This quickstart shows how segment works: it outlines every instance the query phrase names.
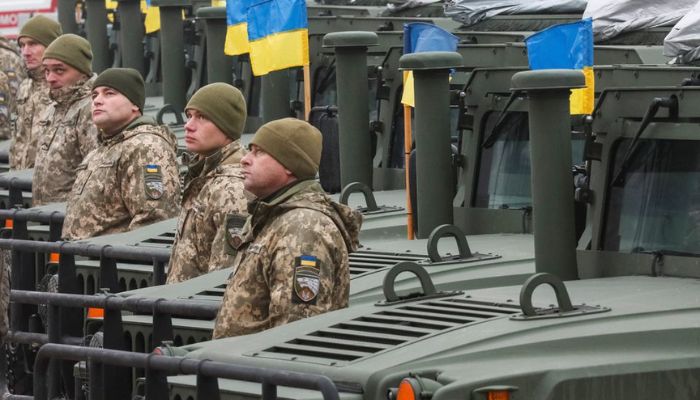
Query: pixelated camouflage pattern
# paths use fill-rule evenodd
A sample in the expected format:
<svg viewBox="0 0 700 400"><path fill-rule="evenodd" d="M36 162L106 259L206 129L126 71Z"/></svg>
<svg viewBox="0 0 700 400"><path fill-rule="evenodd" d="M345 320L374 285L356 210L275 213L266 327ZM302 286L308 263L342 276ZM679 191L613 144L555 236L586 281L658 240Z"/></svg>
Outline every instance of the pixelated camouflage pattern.
<svg viewBox="0 0 700 400"><path fill-rule="evenodd" d="M31 134L38 136L38 143L34 171L32 190L32 198L34 206L55 202L61 202L66 201L75 181L77 169L89 152L96 148L98 132L92 121L91 112L91 90L95 76L72 86L56 90L50 90L50 96L53 101L51 105L40 118L38 124L34 127L39 131Z"/></svg>
<svg viewBox="0 0 700 400"><path fill-rule="evenodd" d="M234 270L228 281L222 304L216 319L213 337L220 338L254 333L300 319L342 308L348 305L350 279L348 253L357 249L362 216L358 211L331 201L316 181L302 181L293 185L269 202L258 201L250 204L249 211L251 215L241 233L234 241L238 251L234 265ZM312 302L300 301L295 293L295 270L300 256L311 256L317 259L319 288Z"/></svg>
<svg viewBox="0 0 700 400"><path fill-rule="evenodd" d="M246 151L241 147L240 140L236 140L221 149L216 153L208 157L197 157L191 165L186 178L186 183L174 246L170 257L167 283L175 283L187 280L209 272L230 266L233 261L233 254L226 249L226 220L229 215L236 214L246 218L248 200L244 193L243 178L240 162Z"/></svg>
<svg viewBox="0 0 700 400"><path fill-rule="evenodd" d="M179 212L180 186L176 153L176 137L166 126L158 126L153 118L144 116L136 119L120 133L109 137L100 136L100 143L97 149L90 153L78 168L77 176L68 200L62 235L65 240L76 240L108 234L128 231L140 226L175 217ZM156 199L147 195L145 181L146 165L155 165L159 167L162 183L162 195Z"/></svg>
<svg viewBox="0 0 700 400"><path fill-rule="evenodd" d="M6 139L10 137L12 130L12 116L11 111L13 107L13 98L11 94L9 81L6 74L0 71L0 139Z"/></svg>
<svg viewBox="0 0 700 400"><path fill-rule="evenodd" d="M29 76L21 82L16 99L17 111L12 143L10 149L10 168L16 170L33 168L35 163L38 135L45 132L39 126L40 116L44 114L51 105L52 101L49 95L49 87L45 79L42 68L29 71Z"/></svg>
<svg viewBox="0 0 700 400"><path fill-rule="evenodd" d="M9 108L10 115L14 116L18 110L16 108L17 104L16 100L20 84L27 77L23 62L19 53L19 50L14 43L9 41L6 37L0 36L0 71L6 74L10 88L6 95L9 99L10 109ZM12 127L0 129L0 139L9 139L12 135Z"/></svg>

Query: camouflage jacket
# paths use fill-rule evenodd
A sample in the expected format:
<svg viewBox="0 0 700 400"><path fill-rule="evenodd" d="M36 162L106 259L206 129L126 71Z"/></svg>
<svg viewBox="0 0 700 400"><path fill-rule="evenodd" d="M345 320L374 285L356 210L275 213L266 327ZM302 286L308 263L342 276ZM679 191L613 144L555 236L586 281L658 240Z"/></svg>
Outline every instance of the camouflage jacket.
<svg viewBox="0 0 700 400"><path fill-rule="evenodd" d="M13 106L13 99L10 93L10 85L9 80L6 74L0 71L0 139L4 139L8 138L12 131L12 119L11 110Z"/></svg>
<svg viewBox="0 0 700 400"><path fill-rule="evenodd" d="M75 181L77 168L82 162L86 155L97 146L97 129L92 122L91 111L91 91L94 77L68 88L64 88L50 92L53 103L40 118L36 127L38 131L33 130L32 135L38 136L38 144L35 162L32 189L32 198L34 206L55 202L66 201Z"/></svg>
<svg viewBox="0 0 700 400"><path fill-rule="evenodd" d="M243 179L240 163L245 151L240 144L240 140L236 140L223 148L215 154L206 158L198 157L190 167L187 178L174 246L171 255L167 283L175 283L187 280L209 272L230 266L233 257L227 249L225 243L227 221L244 220L247 215L247 199L244 194Z"/></svg>
<svg viewBox="0 0 700 400"><path fill-rule="evenodd" d="M39 126L40 116L44 114L52 102L49 96L49 87L44 77L42 68L38 68L29 72L29 77L23 80L19 88L16 99L17 109L13 139L10 149L10 168L14 170L34 168L38 136L34 136L44 132Z"/></svg>
<svg viewBox="0 0 700 400"><path fill-rule="evenodd" d="M180 185L176 155L176 137L167 127L157 125L151 117L140 117L128 125L122 132L110 137L100 137L100 146L87 156L77 169L77 176L69 198L61 237L68 240L76 240L113 233L128 231L140 226L176 216L179 208Z"/></svg>
<svg viewBox="0 0 700 400"><path fill-rule="evenodd" d="M19 87L22 80L26 78L25 68L17 47L10 42L4 37L0 36L0 71L7 75L10 90L3 94L9 98L10 105L9 110L10 115L13 116L17 113L16 105L17 106L16 98L18 94ZM0 129L0 139L9 139L12 135L12 127Z"/></svg>
<svg viewBox="0 0 700 400"><path fill-rule="evenodd" d="M229 234L229 242L238 250L233 272L228 281L222 304L216 319L213 337L218 338L249 334L318 314L346 307L348 303L350 278L348 254L357 249L362 217L360 213L330 200L316 181L302 181L292 185L269 201L256 201L249 205L250 216L238 233Z"/></svg>

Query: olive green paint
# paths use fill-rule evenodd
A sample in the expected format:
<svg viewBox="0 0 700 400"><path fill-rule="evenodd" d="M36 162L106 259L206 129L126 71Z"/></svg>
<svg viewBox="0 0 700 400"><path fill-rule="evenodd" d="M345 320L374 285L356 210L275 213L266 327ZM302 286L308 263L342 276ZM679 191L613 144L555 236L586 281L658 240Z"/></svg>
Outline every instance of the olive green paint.
<svg viewBox="0 0 700 400"><path fill-rule="evenodd" d="M62 28L64 34L69 33L78 34L78 28L77 23L75 18L75 14L76 0L58 0L58 20Z"/></svg>
<svg viewBox="0 0 700 400"><path fill-rule="evenodd" d="M569 103L570 89L584 86L584 77L580 71L568 70L539 70L519 72L512 76L512 89L526 91L529 98L529 121L531 164L532 172L533 224L535 239L536 272L547 272L558 276L563 280L578 279L575 235L573 185L571 169L572 161L571 152L561 149L571 149L571 118L569 112Z"/></svg>
<svg viewBox="0 0 700 400"><path fill-rule="evenodd" d="M290 85L289 70L276 71L271 72L261 77L261 112L263 123L266 123L278 119L289 117L291 116L290 105Z"/></svg>
<svg viewBox="0 0 700 400"><path fill-rule="evenodd" d="M121 66L135 69L143 75L145 74L143 39L145 34L145 28L142 19L139 0L119 0L118 11L120 27L119 32L119 46L121 54Z"/></svg>
<svg viewBox="0 0 700 400"><path fill-rule="evenodd" d="M204 21L206 40L206 47L207 83L222 82L232 84L232 79L233 57L225 55L224 50L227 29L226 20L226 7L203 7L197 10L197 17Z"/></svg>
<svg viewBox="0 0 700 400"><path fill-rule="evenodd" d="M401 69L413 70L415 102L414 127L416 150L417 219L417 238L426 238L437 226L453 223L453 210L452 201L454 194L451 160L449 73L451 69L462 65L462 55L452 52L425 52L404 55L399 59Z"/></svg>
<svg viewBox="0 0 700 400"><path fill-rule="evenodd" d="M160 32L161 48L161 65L162 71L164 103L172 105L177 111L183 111L186 103L186 92L187 88L186 84L184 42L184 31L182 19L182 14L185 3L181 1L171 1L161 0L156 3L160 8L161 28Z"/></svg>
<svg viewBox="0 0 700 400"><path fill-rule="evenodd" d="M93 54L92 67L94 72L98 74L108 68L112 64L107 34L107 16L105 4L104 0L86 0L87 14L86 24L87 38L91 45Z"/></svg>
<svg viewBox="0 0 700 400"><path fill-rule="evenodd" d="M369 104L367 61L367 47L377 45L377 35L372 32L340 32L327 34L324 38L324 47L330 47L335 49L336 64L336 77L339 129L340 165L340 175L342 187L354 182L360 182L370 187L373 186L373 173L371 139L369 128Z"/></svg>

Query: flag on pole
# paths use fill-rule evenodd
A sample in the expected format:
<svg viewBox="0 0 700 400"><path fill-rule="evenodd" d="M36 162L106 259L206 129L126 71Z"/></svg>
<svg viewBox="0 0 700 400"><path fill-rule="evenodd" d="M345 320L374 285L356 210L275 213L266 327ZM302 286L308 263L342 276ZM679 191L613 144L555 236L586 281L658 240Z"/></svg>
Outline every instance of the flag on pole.
<svg viewBox="0 0 700 400"><path fill-rule="evenodd" d="M226 0L227 28L224 51L225 55L237 55L249 53L250 49L247 27L247 18L248 8L250 4L250 0Z"/></svg>
<svg viewBox="0 0 700 400"><path fill-rule="evenodd" d="M141 5L141 9L145 16L144 24L145 28L145 33L148 34L156 32L160 30L160 16L159 7L151 5L151 0L142 0Z"/></svg>
<svg viewBox="0 0 700 400"><path fill-rule="evenodd" d="M570 111L571 115L580 114L591 114L594 106L593 39L592 18L587 18L580 21L552 26L534 34L525 40L527 48L529 65L531 69L572 69L581 70L584 74L586 87L572 90L570 101Z"/></svg>
<svg viewBox="0 0 700 400"><path fill-rule="evenodd" d="M404 24L404 54L432 51L456 51L459 39L447 31L435 25L421 22ZM412 72L407 72L404 84L404 88L401 102L412 107L415 105L414 99L413 76Z"/></svg>
<svg viewBox="0 0 700 400"><path fill-rule="evenodd" d="M248 9L247 18L248 37L250 45L250 57L253 74L257 76L264 75L270 72L309 64L308 25L307 19L306 4L304 0L264 0L252 4Z"/></svg>

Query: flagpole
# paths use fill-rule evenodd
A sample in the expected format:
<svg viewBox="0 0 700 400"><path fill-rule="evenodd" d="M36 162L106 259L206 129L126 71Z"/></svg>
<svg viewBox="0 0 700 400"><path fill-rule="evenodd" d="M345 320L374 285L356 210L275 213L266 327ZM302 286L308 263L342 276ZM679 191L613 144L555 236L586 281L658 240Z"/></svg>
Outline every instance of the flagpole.
<svg viewBox="0 0 700 400"><path fill-rule="evenodd" d="M311 109L311 84L310 69L310 65L303 65L304 96L304 119L308 122L310 117Z"/></svg>
<svg viewBox="0 0 700 400"><path fill-rule="evenodd" d="M404 149L405 153L404 162L405 176L406 198L407 222L407 236L408 240L414 240L413 211L410 193L411 193L410 176L410 156L412 145L411 107L407 105L403 105L404 131ZM403 75L404 89L409 72L404 70Z"/></svg>

